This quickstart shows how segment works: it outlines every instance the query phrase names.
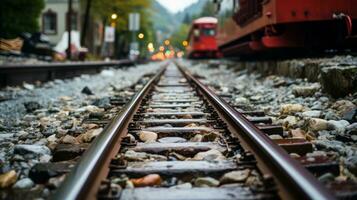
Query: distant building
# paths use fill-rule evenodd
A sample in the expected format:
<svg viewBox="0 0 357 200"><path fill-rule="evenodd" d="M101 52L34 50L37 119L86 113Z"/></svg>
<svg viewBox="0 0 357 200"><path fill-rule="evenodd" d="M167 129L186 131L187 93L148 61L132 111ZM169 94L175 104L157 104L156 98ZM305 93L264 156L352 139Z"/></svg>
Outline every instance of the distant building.
<svg viewBox="0 0 357 200"><path fill-rule="evenodd" d="M42 12L40 19L41 32L45 34L49 39L52 44L57 44L61 39L63 34L67 29L68 5L68 0L45 0L45 7ZM80 0L73 0L72 7L72 15L71 20L72 18L71 24L72 30L80 31Z"/></svg>

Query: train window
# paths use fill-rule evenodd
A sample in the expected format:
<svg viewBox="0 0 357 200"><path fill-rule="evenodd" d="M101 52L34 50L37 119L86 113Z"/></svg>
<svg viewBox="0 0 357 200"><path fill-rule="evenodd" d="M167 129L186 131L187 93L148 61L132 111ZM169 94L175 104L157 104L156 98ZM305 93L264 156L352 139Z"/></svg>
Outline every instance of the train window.
<svg viewBox="0 0 357 200"><path fill-rule="evenodd" d="M202 29L202 31L203 35L210 36L214 36L216 34L214 29L210 29L206 28L204 29Z"/></svg>

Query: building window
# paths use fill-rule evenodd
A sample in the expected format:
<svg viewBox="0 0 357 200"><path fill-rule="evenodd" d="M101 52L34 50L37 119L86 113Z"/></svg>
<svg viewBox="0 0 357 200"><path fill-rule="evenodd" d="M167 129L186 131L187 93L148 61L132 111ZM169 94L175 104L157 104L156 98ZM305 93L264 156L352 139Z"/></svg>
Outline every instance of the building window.
<svg viewBox="0 0 357 200"><path fill-rule="evenodd" d="M72 11L71 14L71 29L74 30L78 30L78 15L76 11ZM68 19L67 21L69 14L68 16L68 11L66 14L66 26L68 29Z"/></svg>
<svg viewBox="0 0 357 200"><path fill-rule="evenodd" d="M42 30L44 34L53 35L53 34L57 34L57 14L53 11L50 8L47 12L43 13L42 19L43 23Z"/></svg>

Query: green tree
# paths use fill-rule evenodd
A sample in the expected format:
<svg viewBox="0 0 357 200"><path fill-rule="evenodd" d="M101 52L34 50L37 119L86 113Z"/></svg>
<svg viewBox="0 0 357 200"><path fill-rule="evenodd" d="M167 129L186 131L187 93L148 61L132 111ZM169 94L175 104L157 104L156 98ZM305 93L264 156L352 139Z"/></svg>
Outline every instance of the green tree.
<svg viewBox="0 0 357 200"><path fill-rule="evenodd" d="M41 12L44 7L44 0L1 0L0 7L0 37L3 38L8 38L8 39L16 37L23 32L28 32L32 33L39 30L39 19Z"/></svg>
<svg viewBox="0 0 357 200"><path fill-rule="evenodd" d="M214 16L215 12L215 7L213 3L214 2L208 1L207 2L202 9L201 13L200 14L201 17L208 16Z"/></svg>
<svg viewBox="0 0 357 200"><path fill-rule="evenodd" d="M117 42L116 49L117 47L117 54L123 55L127 53L128 47L132 37L131 33L128 29L128 23L129 13L133 12L137 12L141 14L140 21L140 31L138 32L144 33L145 36L143 40L140 41L142 51L146 50L147 43L154 40L154 36L150 14L149 9L151 6L153 0L137 0L133 1L113 0L92 0L92 8L91 12L93 17L102 20L103 24L108 25L112 22L116 24ZM118 18L114 21L110 18L113 13L117 14ZM137 37L137 34L134 36Z"/></svg>
<svg viewBox="0 0 357 200"><path fill-rule="evenodd" d="M171 40L172 45L176 48L181 50L185 50L185 48L182 43L183 41L187 40L188 35L190 27L190 25L186 24L182 24L178 30L172 35L170 40Z"/></svg>

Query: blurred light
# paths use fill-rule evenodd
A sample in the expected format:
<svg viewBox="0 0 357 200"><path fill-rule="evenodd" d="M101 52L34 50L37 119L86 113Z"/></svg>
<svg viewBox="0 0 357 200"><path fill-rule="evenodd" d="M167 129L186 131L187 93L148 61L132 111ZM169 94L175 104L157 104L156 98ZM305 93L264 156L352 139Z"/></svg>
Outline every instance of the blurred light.
<svg viewBox="0 0 357 200"><path fill-rule="evenodd" d="M139 33L138 36L139 39L143 39L144 38L144 34L143 33Z"/></svg>
<svg viewBox="0 0 357 200"><path fill-rule="evenodd" d="M168 46L169 44L170 46L170 41L169 40L165 40L164 43L164 44Z"/></svg>
<svg viewBox="0 0 357 200"><path fill-rule="evenodd" d="M111 15L111 19L115 20L115 18L116 20L118 16L117 15L117 14L114 13Z"/></svg>
<svg viewBox="0 0 357 200"><path fill-rule="evenodd" d="M110 26L115 28L116 26L116 24L117 23L113 22L110 24L112 25Z"/></svg>
<svg viewBox="0 0 357 200"><path fill-rule="evenodd" d="M154 48L153 43L149 42L151 43L148 43L148 49L150 49Z"/></svg>
<svg viewBox="0 0 357 200"><path fill-rule="evenodd" d="M177 56L178 58L182 58L184 56L184 52L182 51L178 52L177 51Z"/></svg>
<svg viewBox="0 0 357 200"><path fill-rule="evenodd" d="M165 49L164 46L160 46L159 50L162 51L166 50Z"/></svg>
<svg viewBox="0 0 357 200"><path fill-rule="evenodd" d="M187 42L186 40L182 42L182 44L184 47L188 46L188 40Z"/></svg>
<svg viewBox="0 0 357 200"><path fill-rule="evenodd" d="M153 53L155 50L153 43L150 42L150 44L149 42L147 47L149 52Z"/></svg>

